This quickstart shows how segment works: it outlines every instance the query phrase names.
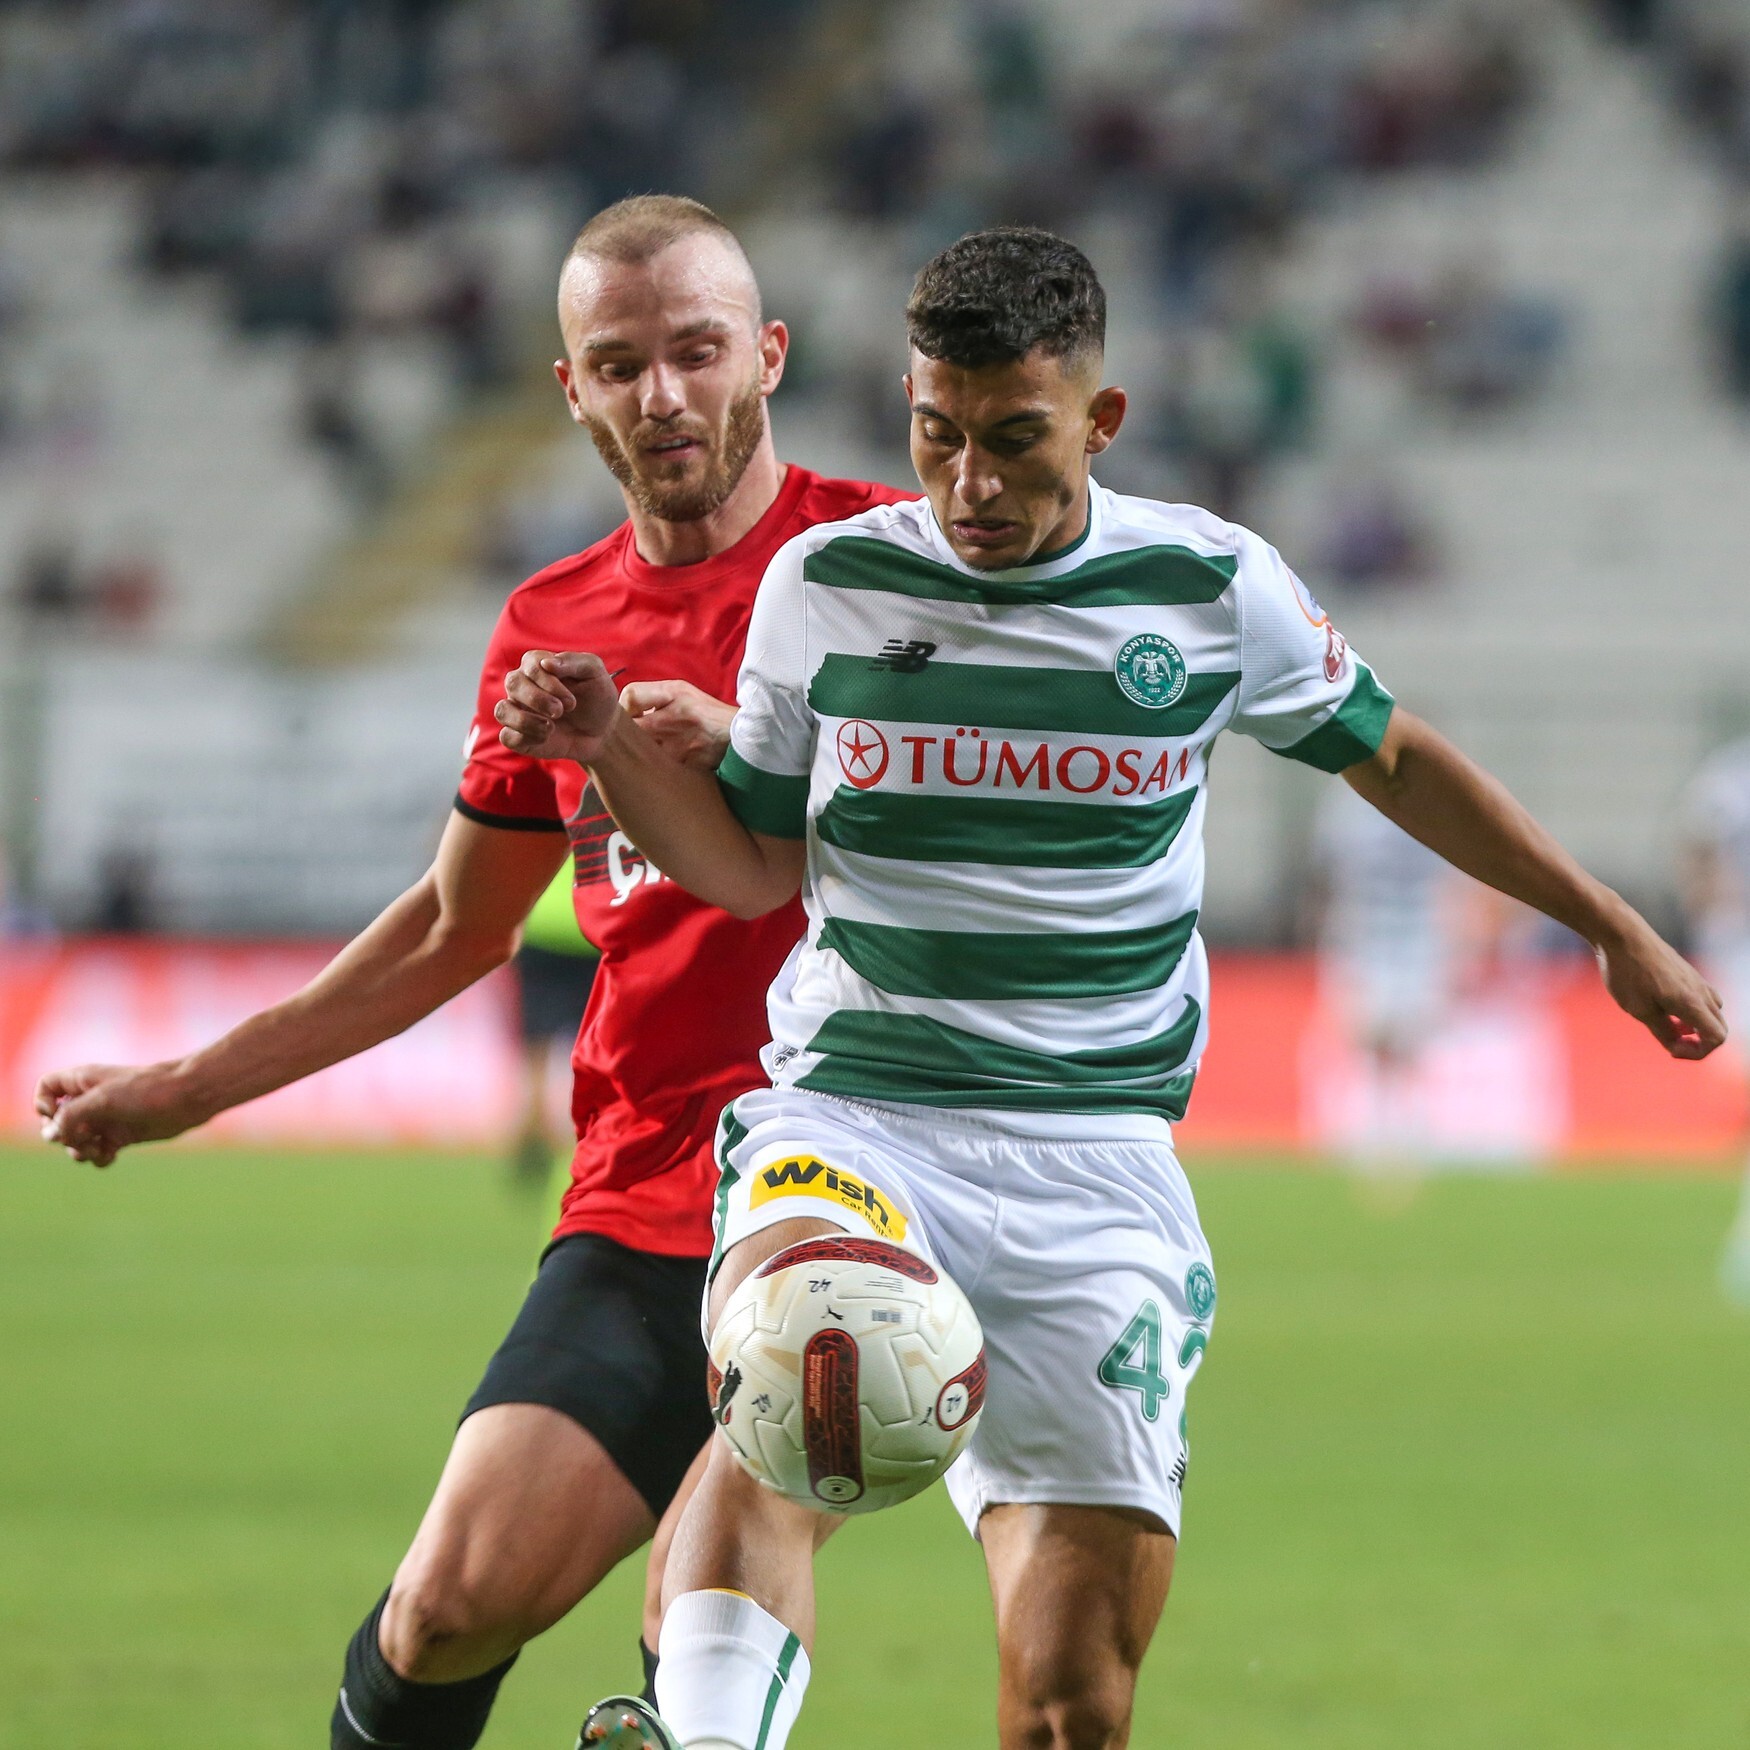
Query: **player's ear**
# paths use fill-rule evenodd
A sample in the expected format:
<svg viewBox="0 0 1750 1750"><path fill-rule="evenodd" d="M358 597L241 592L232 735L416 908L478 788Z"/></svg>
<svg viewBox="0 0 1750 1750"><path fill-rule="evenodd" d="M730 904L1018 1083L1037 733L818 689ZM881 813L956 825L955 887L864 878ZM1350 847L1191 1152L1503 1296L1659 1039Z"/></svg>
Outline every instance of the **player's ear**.
<svg viewBox="0 0 1750 1750"><path fill-rule="evenodd" d="M779 384L785 367L790 339L787 327L782 321L774 320L763 323L758 332L757 345L760 362L760 382L762 393L770 395Z"/></svg>
<svg viewBox="0 0 1750 1750"><path fill-rule="evenodd" d="M909 407L915 403L915 396L913 378L908 370L902 377L902 382Z"/></svg>
<svg viewBox="0 0 1750 1750"><path fill-rule="evenodd" d="M554 361L554 372L564 394L570 415L575 422L583 423L583 414L578 401L572 368L568 360L562 358Z"/></svg>
<svg viewBox="0 0 1750 1750"><path fill-rule="evenodd" d="M1118 433L1127 411L1128 399L1125 391L1117 387L1107 387L1098 391L1089 406L1090 430L1086 446L1087 454L1099 454L1109 447Z"/></svg>

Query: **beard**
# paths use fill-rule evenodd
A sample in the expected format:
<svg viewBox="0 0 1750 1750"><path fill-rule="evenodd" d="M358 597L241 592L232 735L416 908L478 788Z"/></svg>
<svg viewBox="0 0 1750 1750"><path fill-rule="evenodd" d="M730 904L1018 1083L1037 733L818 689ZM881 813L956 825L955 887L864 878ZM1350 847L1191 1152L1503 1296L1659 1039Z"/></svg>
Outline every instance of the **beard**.
<svg viewBox="0 0 1750 1750"><path fill-rule="evenodd" d="M587 417L585 425L602 461L643 513L661 520L682 523L699 520L718 510L737 487L764 435L763 397L756 379L732 400L717 438L699 421L680 418L665 422L641 423L624 443L603 421ZM689 463L667 463L643 446L682 434L706 444L702 477L687 478Z"/></svg>

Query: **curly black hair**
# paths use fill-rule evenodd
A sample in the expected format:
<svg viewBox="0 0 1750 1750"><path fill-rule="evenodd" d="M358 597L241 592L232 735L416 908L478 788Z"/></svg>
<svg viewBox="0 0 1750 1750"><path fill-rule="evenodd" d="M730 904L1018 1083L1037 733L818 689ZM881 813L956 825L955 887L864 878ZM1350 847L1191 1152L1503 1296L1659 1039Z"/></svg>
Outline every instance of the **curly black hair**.
<svg viewBox="0 0 1750 1750"><path fill-rule="evenodd" d="M929 358L968 368L1015 361L1036 349L1066 361L1104 350L1106 294L1088 258L1070 242L1046 230L1030 227L1001 227L968 234L939 253L919 272L906 311L910 343Z"/></svg>

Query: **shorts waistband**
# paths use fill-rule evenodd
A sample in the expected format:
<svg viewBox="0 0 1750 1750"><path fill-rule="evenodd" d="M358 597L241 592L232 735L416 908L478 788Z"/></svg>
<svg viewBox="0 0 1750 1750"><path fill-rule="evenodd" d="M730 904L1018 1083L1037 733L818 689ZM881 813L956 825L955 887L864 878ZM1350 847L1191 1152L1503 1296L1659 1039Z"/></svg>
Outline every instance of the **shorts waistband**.
<svg viewBox="0 0 1750 1750"><path fill-rule="evenodd" d="M1023 1143L1149 1143L1173 1148L1173 1129L1166 1120L1146 1114L1086 1114L1020 1111L991 1108L947 1108L863 1100L814 1090L780 1086L774 1092L878 1116L884 1121L926 1133L946 1128Z"/></svg>

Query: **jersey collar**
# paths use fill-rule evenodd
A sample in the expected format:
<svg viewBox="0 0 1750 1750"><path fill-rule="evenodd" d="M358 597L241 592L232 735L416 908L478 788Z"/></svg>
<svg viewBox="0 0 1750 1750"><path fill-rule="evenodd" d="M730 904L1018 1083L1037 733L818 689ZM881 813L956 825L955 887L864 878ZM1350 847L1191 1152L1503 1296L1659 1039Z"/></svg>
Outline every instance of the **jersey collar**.
<svg viewBox="0 0 1750 1750"><path fill-rule="evenodd" d="M936 557L959 573L972 579L1007 585L1022 585L1045 582L1072 572L1099 550L1105 513L1105 490L1090 476L1089 483L1089 511L1087 523L1081 535L1046 559L1031 564L997 570L979 569L966 564L953 549L927 500L923 500L928 538Z"/></svg>

